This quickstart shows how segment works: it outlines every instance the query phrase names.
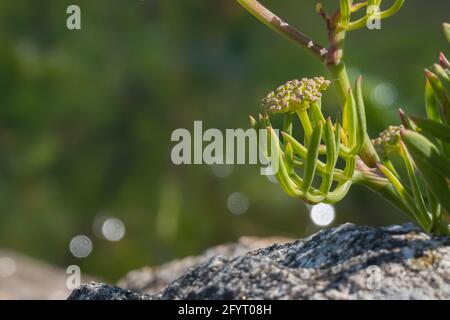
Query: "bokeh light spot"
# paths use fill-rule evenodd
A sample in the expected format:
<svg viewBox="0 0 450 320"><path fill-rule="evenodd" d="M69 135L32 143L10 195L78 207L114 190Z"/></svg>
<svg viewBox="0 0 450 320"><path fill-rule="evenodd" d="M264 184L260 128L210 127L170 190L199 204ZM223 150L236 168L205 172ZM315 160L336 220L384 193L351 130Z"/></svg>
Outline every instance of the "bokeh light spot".
<svg viewBox="0 0 450 320"><path fill-rule="evenodd" d="M398 97L398 95L397 90L395 86L389 83L381 83L374 88L372 94L372 99L375 105L380 106L378 107L386 108L390 107L397 101Z"/></svg>
<svg viewBox="0 0 450 320"><path fill-rule="evenodd" d="M238 215L246 213L249 208L249 201L248 197L244 194L239 192L236 192L231 194L228 198L227 204L229 209L231 213Z"/></svg>
<svg viewBox="0 0 450 320"><path fill-rule="evenodd" d="M80 235L76 236L71 239L69 247L70 251L74 257L81 258L85 258L89 256L92 251L93 247L92 242L90 238L84 235Z"/></svg>
<svg viewBox="0 0 450 320"><path fill-rule="evenodd" d="M212 173L215 177L222 178L226 178L230 176L233 172L234 171L234 167L233 165L223 164L211 164L210 167Z"/></svg>
<svg viewBox="0 0 450 320"><path fill-rule="evenodd" d="M335 210L333 206L328 204L320 203L322 204L315 205L311 207L310 211L310 215L312 220L315 225L323 227L329 225L334 221L335 217Z"/></svg>
<svg viewBox="0 0 450 320"><path fill-rule="evenodd" d="M125 226L123 222L119 219L115 218L109 218L104 221L104 222L102 226L102 234L104 238L110 241L116 242L121 240L125 234Z"/></svg>

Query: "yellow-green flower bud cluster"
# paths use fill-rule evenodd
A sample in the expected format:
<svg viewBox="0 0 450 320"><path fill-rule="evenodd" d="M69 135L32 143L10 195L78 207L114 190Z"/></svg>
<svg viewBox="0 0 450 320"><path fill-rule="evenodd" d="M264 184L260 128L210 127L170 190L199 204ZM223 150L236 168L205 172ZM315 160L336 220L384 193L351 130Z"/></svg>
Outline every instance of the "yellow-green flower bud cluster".
<svg viewBox="0 0 450 320"><path fill-rule="evenodd" d="M394 126L390 125L387 129L380 133L378 138L372 140L373 143L377 151L382 158L386 157L390 152L395 150L398 146L398 142L400 141L400 133L404 126L402 125L398 126Z"/></svg>
<svg viewBox="0 0 450 320"><path fill-rule="evenodd" d="M269 93L262 101L263 108L272 113L282 113L291 112L301 108L308 108L311 103L315 102L322 97L322 92L328 88L331 82L321 77L316 77L312 79L304 78L300 80L292 80L280 86L274 91Z"/></svg>

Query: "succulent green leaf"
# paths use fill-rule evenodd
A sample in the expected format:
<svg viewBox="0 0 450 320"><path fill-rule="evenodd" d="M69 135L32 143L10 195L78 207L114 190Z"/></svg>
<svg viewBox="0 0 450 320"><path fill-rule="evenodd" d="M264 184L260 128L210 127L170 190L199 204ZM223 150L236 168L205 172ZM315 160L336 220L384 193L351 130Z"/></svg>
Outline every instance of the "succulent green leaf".
<svg viewBox="0 0 450 320"><path fill-rule="evenodd" d="M431 136L446 142L450 144L450 125L443 124L439 122L428 119L422 118L413 118L413 120L416 124L418 128L419 128L425 133L430 135Z"/></svg>
<svg viewBox="0 0 450 320"><path fill-rule="evenodd" d="M299 110L298 109L297 114L303 127L304 133L304 139L305 145L309 144L310 139L313 131L313 128L307 110Z"/></svg>
<svg viewBox="0 0 450 320"><path fill-rule="evenodd" d="M450 23L444 23L443 25L444 33L449 43L450 43Z"/></svg>
<svg viewBox="0 0 450 320"><path fill-rule="evenodd" d="M272 128L268 127L267 130L269 144L272 146L272 159L276 159L277 162L275 170L276 172L275 176L277 179L280 185L287 194L294 197L301 196L301 192L298 189L295 183L290 178L284 162L282 156L282 152L280 148L280 142L275 132Z"/></svg>
<svg viewBox="0 0 450 320"><path fill-rule="evenodd" d="M433 90L436 95L436 97L443 109L444 116L447 123L450 123L450 111L449 113L450 105L450 101L448 96L443 87L442 83L438 77L435 74L428 70L427 71L426 69L425 74L430 83Z"/></svg>
<svg viewBox="0 0 450 320"><path fill-rule="evenodd" d="M444 177L450 178L450 160L442 155L438 147L425 137L421 134L410 130L402 130L401 132L402 140L405 144L409 152L415 161L418 162L419 160L432 170L438 174Z"/></svg>
<svg viewBox="0 0 450 320"><path fill-rule="evenodd" d="M344 108L344 114L346 118L346 122L344 124L344 128L347 132L348 136L348 142L350 149L353 149L356 143L357 123L357 113L356 109L355 100L350 88L347 93L347 97L346 102Z"/></svg>
<svg viewBox="0 0 450 320"><path fill-rule="evenodd" d="M427 114L428 119L440 122L442 122L441 114L438 102L432 86L430 82L427 78L425 85L425 107Z"/></svg>
<svg viewBox="0 0 450 320"><path fill-rule="evenodd" d="M411 130L415 130L415 123L413 123L410 117L400 108L399 111L400 118L402 123L405 128Z"/></svg>
<svg viewBox="0 0 450 320"><path fill-rule="evenodd" d="M442 52L441 51L439 58L440 65L445 69L447 74L450 72L450 62Z"/></svg>
<svg viewBox="0 0 450 320"><path fill-rule="evenodd" d="M325 123L325 119L322 113L321 108L319 103L316 102L312 104L310 110L310 115L312 126L316 126L318 122L323 121L321 122Z"/></svg>
<svg viewBox="0 0 450 320"><path fill-rule="evenodd" d="M428 186L433 194L436 198L439 203L447 210L447 213L450 212L450 191L448 181L444 176L438 174L425 160L419 158L414 160L419 170L422 174L423 179L427 182Z"/></svg>
<svg viewBox="0 0 450 320"><path fill-rule="evenodd" d="M405 2L405 0L396 0L392 6L386 10L382 11L380 15L381 19L389 18L390 17L398 12L402 7Z"/></svg>
<svg viewBox="0 0 450 320"><path fill-rule="evenodd" d="M399 179L400 179L400 177L399 173L398 173L390 159L389 159L382 161L382 164L386 167Z"/></svg>
<svg viewBox="0 0 450 320"><path fill-rule="evenodd" d="M406 213L411 219L415 221L425 229L429 228L431 226L427 226L424 219L421 214L418 210L415 204L414 200L398 178L387 168L381 164L378 163L377 166L378 168L385 176L391 183L394 188L395 189L404 205L409 209Z"/></svg>
<svg viewBox="0 0 450 320"><path fill-rule="evenodd" d="M450 81L450 78L448 72L444 67L437 63L433 65L433 70L434 72L437 76L442 78L446 80L447 82Z"/></svg>
<svg viewBox="0 0 450 320"><path fill-rule="evenodd" d="M319 122L313 130L308 148L308 150L305 161L304 175L303 180L303 185L301 189L304 193L308 192L312 184L316 170L317 165L316 163L318 159L320 143L322 135L322 122Z"/></svg>
<svg viewBox="0 0 450 320"><path fill-rule="evenodd" d="M447 94L447 97L450 93L450 75L449 71L444 69L440 64L434 64L433 67L433 69L435 73L439 78L443 87Z"/></svg>
<svg viewBox="0 0 450 320"><path fill-rule="evenodd" d="M283 131L289 134L290 135L292 135L293 117L295 115L292 113L285 113L284 116Z"/></svg>
<svg viewBox="0 0 450 320"><path fill-rule="evenodd" d="M415 202L420 212L422 217L424 217L424 223L431 224L431 219L428 215L425 205L424 199L422 195L416 175L413 162L409 153L406 147L403 143L400 143L401 153L401 157L403 158L407 173L412 190Z"/></svg>
<svg viewBox="0 0 450 320"><path fill-rule="evenodd" d="M335 131L335 135L334 133L335 138L335 142L337 153L339 154L341 146L341 129L342 131L341 125L338 121L336 124Z"/></svg>
<svg viewBox="0 0 450 320"><path fill-rule="evenodd" d="M338 185L338 187L333 191L328 193L324 201L323 202L330 204L334 204L342 200L347 194L351 187L353 183L351 180L342 183Z"/></svg>
<svg viewBox="0 0 450 320"><path fill-rule="evenodd" d="M250 126L254 129L258 129L258 124L256 120L251 116L249 116L249 118Z"/></svg>
<svg viewBox="0 0 450 320"><path fill-rule="evenodd" d="M333 170L336 165L338 158L338 152L337 148L335 144L335 137L332 123L329 117L326 122L326 126L325 126L323 131L324 139L327 151L326 173L322 177L322 181L320 190L323 194L327 194L331 188L333 181Z"/></svg>
<svg viewBox="0 0 450 320"><path fill-rule="evenodd" d="M326 121L325 141L327 148L328 152L327 154L332 161L329 165L328 162L327 163L329 166L329 168L334 168L336 165L337 161L339 157L339 138L336 137L334 130L333 124L330 117L328 117Z"/></svg>
<svg viewBox="0 0 450 320"><path fill-rule="evenodd" d="M287 143L285 149L285 161L286 169L289 175L292 175L294 172L294 155L292 147L293 146L289 143Z"/></svg>
<svg viewBox="0 0 450 320"><path fill-rule="evenodd" d="M434 218L434 220L438 220L441 219L442 215L441 205L433 193L430 187L428 187L427 190L427 196L430 209L431 213Z"/></svg>
<svg viewBox="0 0 450 320"><path fill-rule="evenodd" d="M353 176L356 166L356 161L354 157L352 157L347 159L346 160L346 165L344 169L344 175L347 179L351 179Z"/></svg>
<svg viewBox="0 0 450 320"><path fill-rule="evenodd" d="M293 137L287 133L285 132L280 133L282 134L283 138L286 143L290 143L295 153L299 155L301 158L306 159L307 152L307 148L305 147Z"/></svg>
<svg viewBox="0 0 450 320"><path fill-rule="evenodd" d="M365 108L362 90L362 77L360 76L356 82L355 88L356 96L356 102L357 124L356 147L355 153L359 153L363 149L364 145L367 128L365 112Z"/></svg>
<svg viewBox="0 0 450 320"><path fill-rule="evenodd" d="M297 159L295 156L297 154L304 159L306 159L307 149L292 137L283 132L282 134L285 140L290 142L294 152L294 165L304 169L305 165L305 161ZM334 168L333 171L333 177L336 181L343 182L350 180L343 175L343 170ZM317 170L322 176L326 174L327 170L326 168L326 164L319 160L316 161L317 166Z"/></svg>

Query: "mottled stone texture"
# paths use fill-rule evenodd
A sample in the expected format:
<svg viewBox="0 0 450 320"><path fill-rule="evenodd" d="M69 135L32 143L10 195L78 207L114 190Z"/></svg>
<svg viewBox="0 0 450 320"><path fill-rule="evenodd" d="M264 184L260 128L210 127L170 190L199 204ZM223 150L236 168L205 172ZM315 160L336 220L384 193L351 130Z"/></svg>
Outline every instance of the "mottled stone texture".
<svg viewBox="0 0 450 320"><path fill-rule="evenodd" d="M151 298L147 295L143 294L134 293L128 290L125 290L115 286L110 286L103 284L92 282L88 282L75 291L69 296L68 300L148 300Z"/></svg>
<svg viewBox="0 0 450 320"><path fill-rule="evenodd" d="M319 232L306 239L283 244L275 244L265 248L227 257L222 255L213 256L186 271L185 273L158 292L137 289L135 294L106 286L95 285L91 283L72 293L71 299L97 298L106 299L126 298L157 299L450 299L450 239L443 237L431 237L410 224L380 228L361 227L350 224L346 224L335 228ZM142 276L142 289L149 279ZM138 283L139 279L134 277L133 282ZM151 295L142 295L145 291Z"/></svg>

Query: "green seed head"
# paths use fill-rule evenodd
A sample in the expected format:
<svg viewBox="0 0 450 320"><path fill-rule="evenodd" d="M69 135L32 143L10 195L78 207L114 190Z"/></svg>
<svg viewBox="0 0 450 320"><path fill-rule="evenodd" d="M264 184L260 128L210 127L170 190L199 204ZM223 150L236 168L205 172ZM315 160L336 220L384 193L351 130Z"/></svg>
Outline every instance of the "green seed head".
<svg viewBox="0 0 450 320"><path fill-rule="evenodd" d="M331 82L321 77L316 77L313 79L304 78L300 80L292 80L278 87L275 91L271 92L262 100L262 104L266 111L274 113L282 113L291 112L302 108L306 109L309 108L310 104L318 100L322 97L322 92L328 88Z"/></svg>

